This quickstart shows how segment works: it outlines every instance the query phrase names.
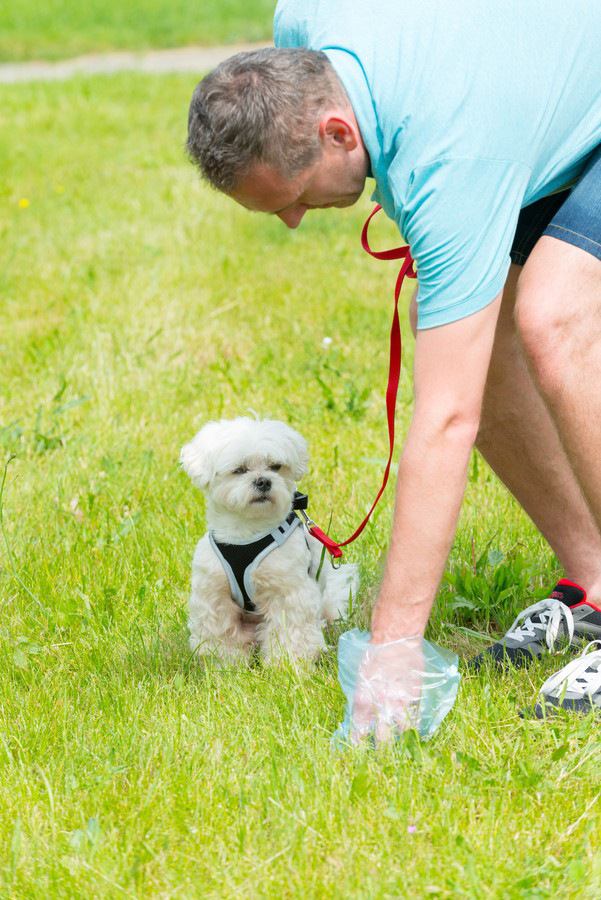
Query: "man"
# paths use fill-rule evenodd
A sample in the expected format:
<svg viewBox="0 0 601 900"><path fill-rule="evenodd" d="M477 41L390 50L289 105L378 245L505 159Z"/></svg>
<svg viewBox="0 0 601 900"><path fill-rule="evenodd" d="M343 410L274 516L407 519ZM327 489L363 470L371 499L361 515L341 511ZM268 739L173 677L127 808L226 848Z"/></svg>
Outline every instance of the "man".
<svg viewBox="0 0 601 900"><path fill-rule="evenodd" d="M361 3L350 0L281 0L275 14L275 49L240 55L225 62L197 86L190 109L188 148L206 178L247 209L275 214L292 229L310 209L349 206L360 197L367 176L375 178L377 198L409 244L418 269L419 293L411 308L416 331L414 414L399 467L395 513L387 564L372 619L372 653L355 709L362 726L385 730L403 717L404 704L415 696L414 653L398 639L423 635L453 538L474 442L547 539L567 573L549 602L537 607L488 654L520 662L551 644L562 623L585 636L601 636L601 207L601 6L584 0L506 0L502 3L393 0Z"/></svg>

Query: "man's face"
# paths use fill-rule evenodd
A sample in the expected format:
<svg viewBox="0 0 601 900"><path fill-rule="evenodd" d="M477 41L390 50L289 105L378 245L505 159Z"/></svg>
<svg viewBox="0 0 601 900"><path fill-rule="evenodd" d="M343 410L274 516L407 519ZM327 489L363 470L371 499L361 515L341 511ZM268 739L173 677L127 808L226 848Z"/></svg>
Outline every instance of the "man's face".
<svg viewBox="0 0 601 900"><path fill-rule="evenodd" d="M325 117L320 124L321 153L316 162L291 179L284 178L275 168L259 162L251 169L230 194L233 199L248 209L277 215L289 228L296 228L300 223L306 211L311 209L350 206L358 200L363 191L368 165L368 158L354 119L347 122L347 118Z"/></svg>

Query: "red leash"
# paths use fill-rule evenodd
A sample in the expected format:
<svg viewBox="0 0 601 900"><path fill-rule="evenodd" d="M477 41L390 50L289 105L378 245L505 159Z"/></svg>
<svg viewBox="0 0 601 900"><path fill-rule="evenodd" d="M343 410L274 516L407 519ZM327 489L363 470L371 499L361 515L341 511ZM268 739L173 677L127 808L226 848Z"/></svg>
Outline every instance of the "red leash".
<svg viewBox="0 0 601 900"><path fill-rule="evenodd" d="M393 455L395 427L395 408L400 376L402 348L398 304L400 294L405 276L412 278L417 278L409 246L404 246L383 251L372 251L368 241L368 228L373 217L382 207L377 204L362 228L361 243L364 250L376 259L385 260L403 259L397 278L394 293L394 310L390 333L390 356L388 382L386 393L386 404L389 440L389 455L380 489L369 511L355 532L345 541L337 542L323 532L312 520L307 518L307 525L310 533L325 546L333 558L342 557L342 548L355 540L364 529L387 484Z"/></svg>

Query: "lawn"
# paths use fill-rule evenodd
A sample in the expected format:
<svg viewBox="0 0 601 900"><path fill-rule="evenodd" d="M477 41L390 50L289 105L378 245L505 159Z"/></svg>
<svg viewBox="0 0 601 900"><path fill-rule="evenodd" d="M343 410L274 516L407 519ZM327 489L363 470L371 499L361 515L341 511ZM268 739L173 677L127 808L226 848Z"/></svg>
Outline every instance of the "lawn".
<svg viewBox="0 0 601 900"><path fill-rule="evenodd" d="M117 49L139 50L197 44L204 45L245 41L270 40L275 0L128 0L124 3L117 0L48 0L41 4L35 0L10 0L0 5L0 61L15 61L40 58L57 59L84 53Z"/></svg>
<svg viewBox="0 0 601 900"><path fill-rule="evenodd" d="M596 898L601 894L599 729L589 716L543 723L519 717L558 660L546 660L516 674L465 673L455 708L429 744L410 736L392 750L334 753L329 738L343 714L333 648L314 670L200 667L187 652L185 620L191 553L204 527L202 498L178 468L179 447L208 419L253 411L286 420L307 436L313 457L306 481L314 517L342 539L357 524L379 485L387 444L383 398L394 265L371 260L359 249L359 227L371 204L367 197L352 210L313 212L293 234L274 218L248 214L201 185L183 153L187 104L195 79L186 76L154 78L128 75L4 88L0 113L0 449L8 464L2 499L1 569L0 896L15 898L211 897L402 898ZM482 461L474 454L460 527L429 637L467 657L550 585L558 571L549 550ZM347 554L361 565L364 588L350 624L365 624L387 540L393 492L391 487L366 532ZM397 418L401 437L409 424L411 347L404 310L405 359ZM393 231L379 222L373 244L394 241Z"/></svg>

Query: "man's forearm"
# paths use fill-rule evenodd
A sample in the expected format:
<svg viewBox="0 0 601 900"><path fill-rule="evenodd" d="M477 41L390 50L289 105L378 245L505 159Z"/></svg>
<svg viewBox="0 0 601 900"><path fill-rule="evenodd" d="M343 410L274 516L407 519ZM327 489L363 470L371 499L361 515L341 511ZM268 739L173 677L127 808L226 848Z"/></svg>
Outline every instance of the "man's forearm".
<svg viewBox="0 0 601 900"><path fill-rule="evenodd" d="M372 620L372 640L376 642L392 641L405 636L424 632L454 536L459 511L465 488L468 461L475 436L475 428L467 423L446 424L436 427L413 420L399 467L395 511L391 542L383 579Z"/></svg>

